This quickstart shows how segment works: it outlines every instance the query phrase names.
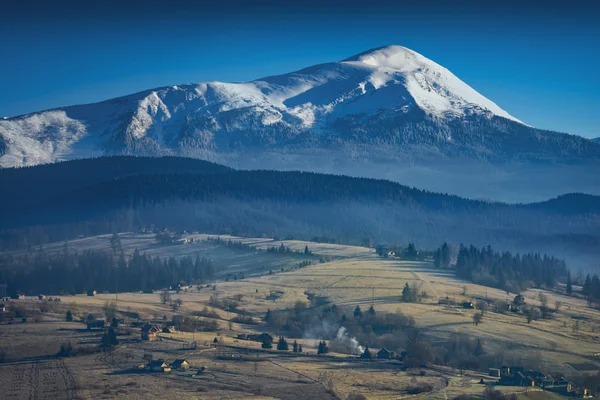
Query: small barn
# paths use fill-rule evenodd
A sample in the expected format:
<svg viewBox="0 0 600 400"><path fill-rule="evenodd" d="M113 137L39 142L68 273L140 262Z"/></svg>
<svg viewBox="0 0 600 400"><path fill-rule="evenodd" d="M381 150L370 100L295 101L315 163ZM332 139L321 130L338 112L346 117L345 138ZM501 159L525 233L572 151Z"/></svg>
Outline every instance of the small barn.
<svg viewBox="0 0 600 400"><path fill-rule="evenodd" d="M184 359L175 359L177 360L173 361L171 365L174 369L182 371L188 370L190 367L190 365L188 361Z"/></svg>
<svg viewBox="0 0 600 400"><path fill-rule="evenodd" d="M273 338L270 334L266 333L262 333L260 334L251 334L247 335L247 339L253 341L264 343L264 342L268 342L273 343L274 339Z"/></svg>
<svg viewBox="0 0 600 400"><path fill-rule="evenodd" d="M388 350L384 348L381 348L377 353L377 359L386 359L388 360L393 358L394 354L393 352Z"/></svg>
<svg viewBox="0 0 600 400"><path fill-rule="evenodd" d="M87 329L100 329L104 328L105 324L105 317L103 314L99 313L91 313L86 317L86 321Z"/></svg>
<svg viewBox="0 0 600 400"><path fill-rule="evenodd" d="M148 369L153 372L169 372L171 371L171 367L162 359L157 359L159 360L154 360L149 363L148 365Z"/></svg>
<svg viewBox="0 0 600 400"><path fill-rule="evenodd" d="M496 368L489 368L489 373L488 371L489 376L497 378L501 378L499 377L501 376L500 369Z"/></svg>
<svg viewBox="0 0 600 400"><path fill-rule="evenodd" d="M517 380L517 382L519 386L535 386L535 384L534 380L529 377L525 376L522 372L519 371L515 376Z"/></svg>
<svg viewBox="0 0 600 400"><path fill-rule="evenodd" d="M158 334L161 330L157 325L145 324L141 329L141 339L144 340L153 341L158 339Z"/></svg>

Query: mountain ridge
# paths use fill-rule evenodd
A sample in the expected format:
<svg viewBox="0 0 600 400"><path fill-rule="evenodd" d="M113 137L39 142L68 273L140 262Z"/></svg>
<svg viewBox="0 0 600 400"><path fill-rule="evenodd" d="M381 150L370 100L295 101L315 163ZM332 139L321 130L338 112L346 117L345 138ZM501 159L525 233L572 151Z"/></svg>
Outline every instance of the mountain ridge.
<svg viewBox="0 0 600 400"><path fill-rule="evenodd" d="M298 169L325 172L340 171L352 175L387 178L425 188L451 191L471 197L480 196L501 199L493 184L482 184L483 172L477 177L479 182L456 189L446 184L454 177L465 179L475 171L489 170L491 176L511 176L527 180L517 186L528 190L522 200L547 197L569 191L585 191L598 177L587 164L600 165L600 144L576 136L536 129L526 125L471 88L445 68L415 52L400 46L387 46L355 55L342 61L317 65L286 74L271 76L244 83L213 82L168 86L91 104L66 107L0 120L0 166L9 167L107 155L123 154L156 156L171 155L200 158L239 168ZM583 174L562 169L565 177L557 177L557 190L548 185L538 193L532 189L541 179L528 176L531 163L551 165L582 165ZM448 166L462 169L448 175ZM516 164L523 166L520 170L509 170Z"/></svg>

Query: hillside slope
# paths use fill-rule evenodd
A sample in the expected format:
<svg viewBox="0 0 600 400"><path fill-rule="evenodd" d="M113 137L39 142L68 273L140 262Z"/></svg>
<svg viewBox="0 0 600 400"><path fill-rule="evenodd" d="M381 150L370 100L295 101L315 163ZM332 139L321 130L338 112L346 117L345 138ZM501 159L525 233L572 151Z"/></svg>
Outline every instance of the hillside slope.
<svg viewBox="0 0 600 400"><path fill-rule="evenodd" d="M132 230L151 225L171 228L223 233L236 233L255 236L270 235L304 237L324 236L350 243L360 243L368 236L379 243L399 243L415 241L422 246L436 246L444 240L494 246L521 251L543 251L562 256L577 255L580 259L590 256L600 248L600 197L580 194L572 194L541 203L514 205L473 200L410 188L390 181L301 172L249 171L232 170L208 163L202 163L184 172L173 172L173 167L195 161L172 158L151 158L138 160L130 158L110 157L93 160L80 160L20 169L7 169L0 171L0 178L7 193L16 193L24 186L26 196L3 196L0 200L0 229L9 230L19 228L76 224L92 221L104 227L84 233L104 233L113 229ZM80 180L80 174L85 176L89 170L97 175L91 180ZM147 172L140 172L139 166L151 163L153 167ZM120 165L120 169L110 169L109 165Z"/></svg>

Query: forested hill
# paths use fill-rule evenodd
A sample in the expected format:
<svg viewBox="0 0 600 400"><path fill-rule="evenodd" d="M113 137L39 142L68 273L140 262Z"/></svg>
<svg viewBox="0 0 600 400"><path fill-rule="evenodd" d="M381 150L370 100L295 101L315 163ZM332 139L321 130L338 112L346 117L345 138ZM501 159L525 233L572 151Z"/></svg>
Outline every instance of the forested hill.
<svg viewBox="0 0 600 400"><path fill-rule="evenodd" d="M500 246L529 240L544 245L555 238L565 241L584 238L588 244L598 243L600 236L600 197L574 194L541 203L517 205L472 200L410 188L391 181L303 172L255 171L235 170L205 161L171 157L158 158L107 157L24 168L0 170L0 179L4 195L0 197L0 229L100 220L111 222L102 229L135 229L146 224L219 232L235 232L247 234L290 234L307 238L324 234L348 242L360 242L365 236L386 243L404 240L415 240L424 245L436 245L443 240L462 241L479 245L494 244ZM121 224L125 218L129 222L125 228Z"/></svg>
<svg viewBox="0 0 600 400"><path fill-rule="evenodd" d="M25 213L35 212L38 206L49 212L60 209L88 209L109 210L114 207L135 206L158 203L171 200L202 201L213 200L224 197L242 200L254 200L265 199L290 202L311 203L353 201L374 204L408 204L431 210L462 211L488 210L493 211L526 209L549 213L572 214L600 214L600 196L581 194L568 194L545 202L516 205L467 199L452 195L428 192L385 180L303 172L258 170L252 171L236 170L217 164L195 159L175 157L152 158L148 157L114 156L78 160L21 168L0 169L0 182L5 195L0 198L0 215L9 219L2 222L6 228L7 221Z"/></svg>
<svg viewBox="0 0 600 400"><path fill-rule="evenodd" d="M34 196L41 200L54 193L67 193L82 187L89 187L99 183L127 177L149 174L182 173L209 173L230 171L228 167L196 159L177 157L165 157L159 158L124 156L83 159L29 167L0 169L0 184L4 193L3 200L20 202Z"/></svg>

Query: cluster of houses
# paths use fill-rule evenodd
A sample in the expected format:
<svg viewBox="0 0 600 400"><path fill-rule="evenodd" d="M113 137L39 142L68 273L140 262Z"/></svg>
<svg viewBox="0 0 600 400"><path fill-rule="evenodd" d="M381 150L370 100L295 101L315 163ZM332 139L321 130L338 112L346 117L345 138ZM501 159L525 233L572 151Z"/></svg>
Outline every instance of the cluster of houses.
<svg viewBox="0 0 600 400"><path fill-rule="evenodd" d="M139 366L140 369L144 369L150 372L165 372L163 373L171 372L171 370L186 371L190 369L190 364L187 360L183 359L177 359L170 363L168 363L163 359L156 359L158 360L153 360L146 364L143 364Z"/></svg>
<svg viewBox="0 0 600 400"><path fill-rule="evenodd" d="M564 395L580 395L584 398L588 398L590 394L588 389L581 389L577 388L569 381L562 377L555 379L551 376L535 370L524 370L524 368L519 366L503 366L501 368L489 368L489 375L495 378L499 378L498 385L515 386L538 387L548 391Z"/></svg>

